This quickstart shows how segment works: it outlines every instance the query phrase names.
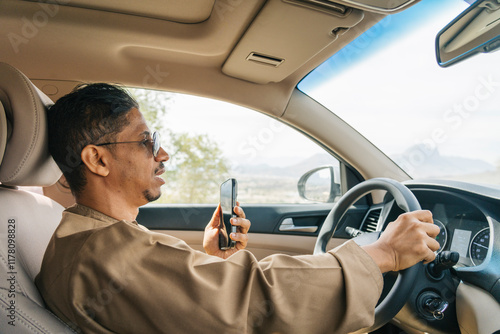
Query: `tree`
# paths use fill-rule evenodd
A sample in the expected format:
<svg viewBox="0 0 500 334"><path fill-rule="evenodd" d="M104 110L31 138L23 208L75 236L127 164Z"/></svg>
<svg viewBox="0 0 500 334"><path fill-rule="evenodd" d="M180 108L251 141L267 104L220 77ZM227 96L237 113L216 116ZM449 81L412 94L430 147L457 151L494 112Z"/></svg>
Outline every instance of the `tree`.
<svg viewBox="0 0 500 334"><path fill-rule="evenodd" d="M175 94L159 91L139 89L128 89L137 101L140 109L149 126L159 132L163 143L168 143L168 151L171 159L165 164L166 172L163 177L167 183L162 190L163 194L157 203L218 203L219 183L227 178L229 171L227 160L223 157L222 152L217 143L204 134L191 134L183 132L177 133L167 128L165 122L168 112L175 100Z"/></svg>
<svg viewBox="0 0 500 334"><path fill-rule="evenodd" d="M172 163L168 165L165 179L169 186L164 192L163 196L165 200L170 203L218 203L219 185L228 175L228 167L220 149L217 144L205 135L190 135L186 133L180 133L178 134L172 134L172 145L174 148L171 159Z"/></svg>

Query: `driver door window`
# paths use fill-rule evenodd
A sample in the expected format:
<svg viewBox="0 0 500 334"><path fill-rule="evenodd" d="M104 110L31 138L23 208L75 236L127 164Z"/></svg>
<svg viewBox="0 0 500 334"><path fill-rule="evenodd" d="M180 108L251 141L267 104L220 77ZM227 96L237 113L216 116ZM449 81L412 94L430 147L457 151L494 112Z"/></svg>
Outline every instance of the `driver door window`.
<svg viewBox="0 0 500 334"><path fill-rule="evenodd" d="M164 175L166 182L162 190L162 197L155 203L160 204L211 204L218 203L220 184L230 176L238 180L238 200L242 203L284 203L293 204L334 201L339 193L332 194L331 189L340 191L339 161L304 135L282 123L258 112L223 102L180 94L132 89L132 93L140 103L140 108L150 126L162 133L162 145L172 158L166 164L167 171ZM309 200L299 194L298 184L301 176L314 169L319 169L302 183L302 192ZM332 180L336 185L331 186Z"/></svg>

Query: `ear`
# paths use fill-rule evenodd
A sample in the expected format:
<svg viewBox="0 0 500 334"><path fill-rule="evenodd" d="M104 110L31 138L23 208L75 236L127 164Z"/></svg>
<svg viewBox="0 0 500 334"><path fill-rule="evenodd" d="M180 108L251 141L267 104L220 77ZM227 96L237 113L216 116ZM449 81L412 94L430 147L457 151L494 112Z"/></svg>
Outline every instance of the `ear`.
<svg viewBox="0 0 500 334"><path fill-rule="evenodd" d="M93 145L88 145L82 149L81 157L82 161L92 173L104 177L108 175L110 171L108 167L107 162L108 161L107 156L109 152L101 147Z"/></svg>

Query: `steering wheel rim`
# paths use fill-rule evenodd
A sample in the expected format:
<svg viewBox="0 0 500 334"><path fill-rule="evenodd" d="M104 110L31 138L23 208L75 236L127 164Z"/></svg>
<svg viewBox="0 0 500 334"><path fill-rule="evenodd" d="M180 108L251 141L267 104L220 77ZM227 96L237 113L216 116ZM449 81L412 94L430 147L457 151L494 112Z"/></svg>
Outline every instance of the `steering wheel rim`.
<svg viewBox="0 0 500 334"><path fill-rule="evenodd" d="M404 212L409 212L421 209L419 202L411 191L405 186L399 182L388 178L375 178L363 182L350 189L336 204L332 209L326 218L318 235L314 250L314 254L321 254L326 252L326 248L334 233L337 223L341 220L347 209L359 199L374 190L385 190L393 196L396 203ZM367 329L363 329L363 332L375 330L388 322L399 312L406 302L407 297L410 293L414 282L420 269L421 263L415 265L399 272L397 279L387 295L381 300L375 309L375 320L373 325ZM381 233L379 232L367 233L353 239L360 245L365 245L373 242L377 240Z"/></svg>

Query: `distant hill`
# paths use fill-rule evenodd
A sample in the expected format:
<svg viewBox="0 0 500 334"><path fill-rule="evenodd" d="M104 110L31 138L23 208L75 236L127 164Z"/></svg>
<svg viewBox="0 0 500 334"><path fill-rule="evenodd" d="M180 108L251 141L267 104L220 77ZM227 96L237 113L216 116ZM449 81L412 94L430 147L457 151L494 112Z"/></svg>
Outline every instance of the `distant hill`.
<svg viewBox="0 0 500 334"><path fill-rule="evenodd" d="M276 162L239 165L235 166L231 172L231 176L237 178L239 185L238 196L241 201L247 203L309 203L298 195L297 184L300 177L309 170L321 166L332 165L336 166L337 162L334 158L326 154L316 154L311 157L299 160L299 162L290 164L291 161L298 159L290 159L282 160L283 165L279 166ZM457 157L441 156L437 151L421 160L416 164L410 166L413 170L409 173L414 179L435 178L450 179L489 184L500 184L500 170L483 161ZM392 158L397 162L407 163L413 158L418 147Z"/></svg>
<svg viewBox="0 0 500 334"><path fill-rule="evenodd" d="M240 165L234 168L234 172L238 174L254 174L287 177L294 177L298 178L308 171L319 166L328 165L337 165L336 160L327 154L321 154L321 153L302 160L295 164L281 167L271 166L267 164L245 165Z"/></svg>
<svg viewBox="0 0 500 334"><path fill-rule="evenodd" d="M426 178L430 177L435 178L448 178L460 175L477 174L496 171L496 167L482 160L451 156L442 156L436 148L430 154L426 149L419 145L415 145L403 153L392 157L395 162L406 169L409 174L414 178Z"/></svg>
<svg viewBox="0 0 500 334"><path fill-rule="evenodd" d="M425 154L423 149L416 145L406 151L402 154L392 156L392 159L398 164L407 168L410 175L415 179L433 178L454 179L465 181L493 184L500 184L500 170L491 164L481 160L450 156L442 156L437 149L430 154ZM299 161L298 163L286 165L279 167L263 163L250 165L249 164L236 166L233 171L235 175L242 175L249 176L256 175L260 177L267 176L271 177L290 178L297 180L305 173L310 170L319 166L330 165L336 166L336 160L327 154L320 153Z"/></svg>

